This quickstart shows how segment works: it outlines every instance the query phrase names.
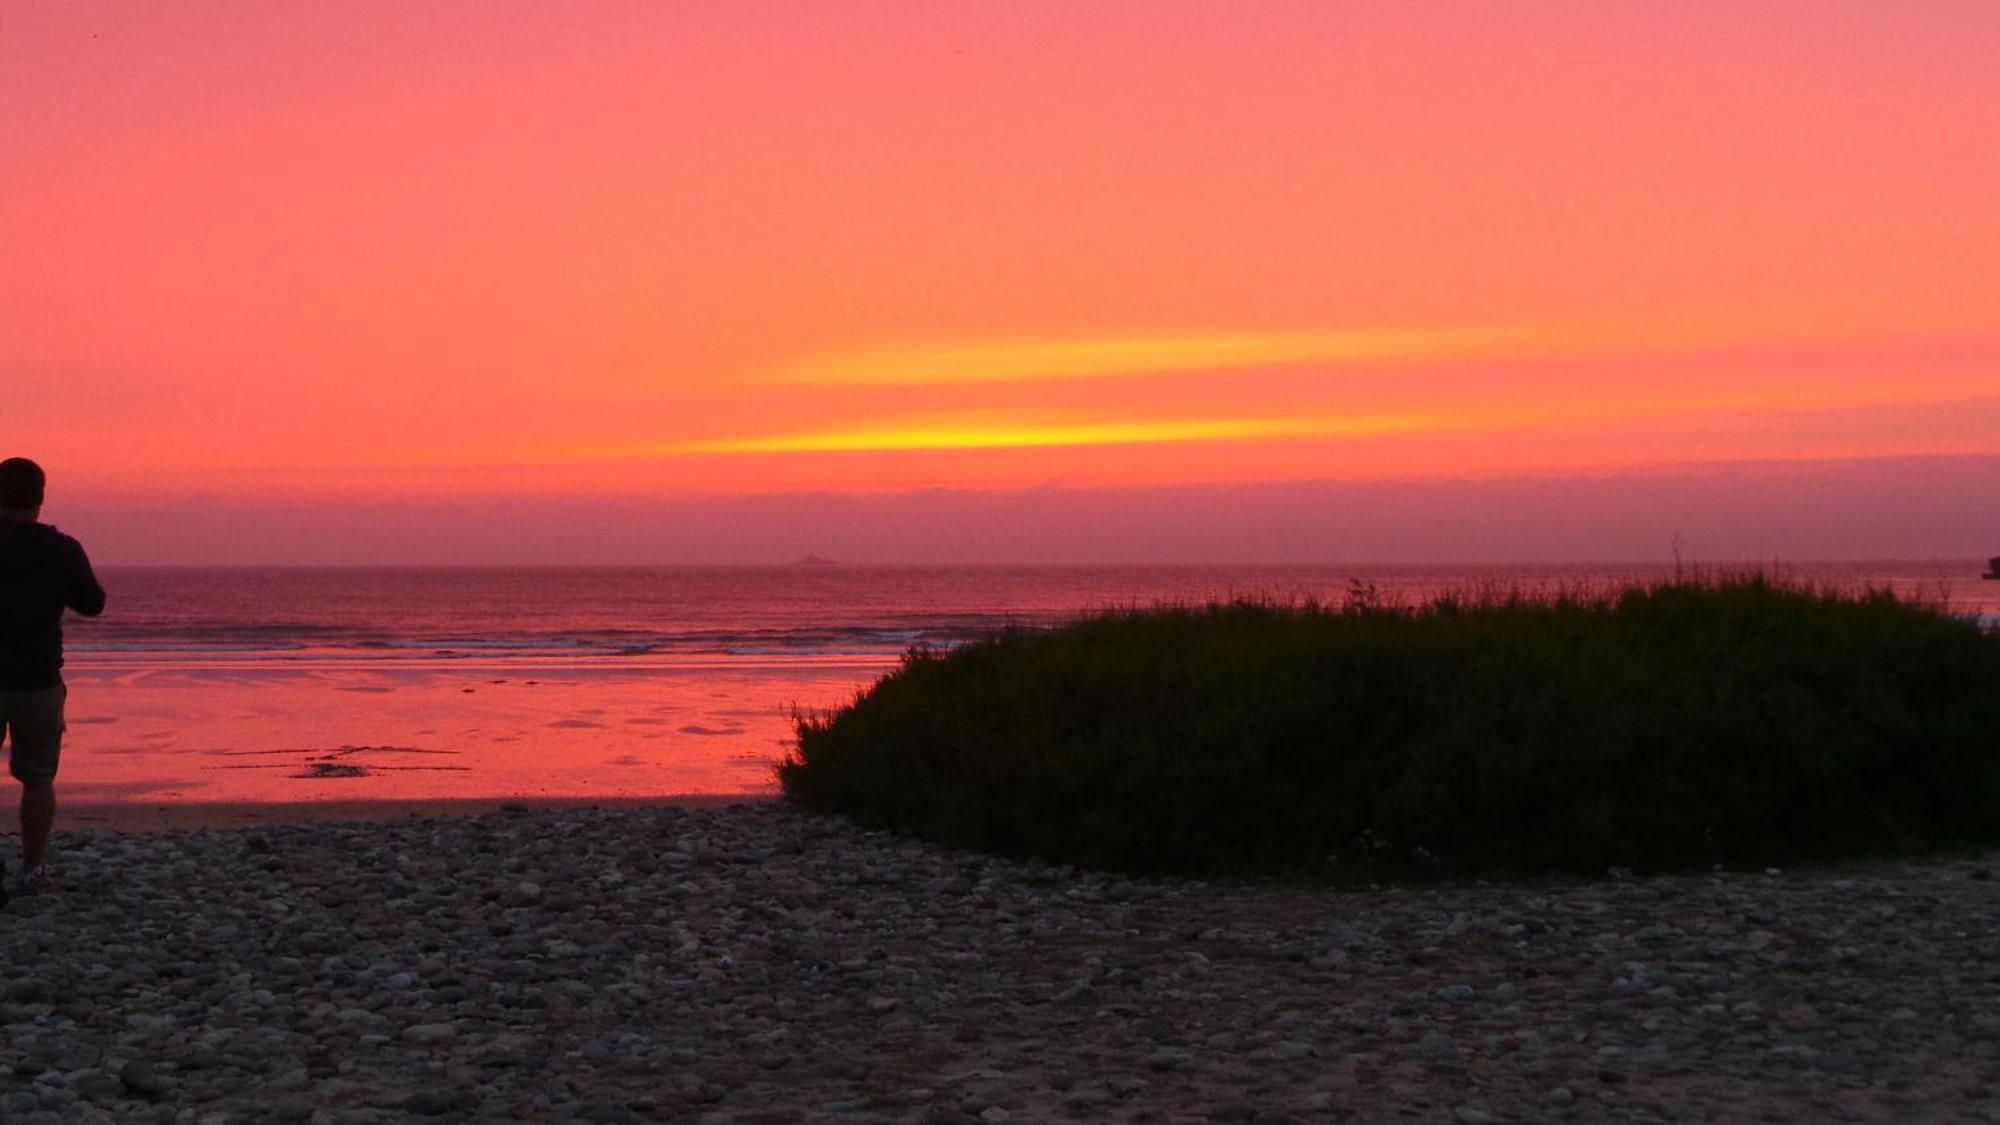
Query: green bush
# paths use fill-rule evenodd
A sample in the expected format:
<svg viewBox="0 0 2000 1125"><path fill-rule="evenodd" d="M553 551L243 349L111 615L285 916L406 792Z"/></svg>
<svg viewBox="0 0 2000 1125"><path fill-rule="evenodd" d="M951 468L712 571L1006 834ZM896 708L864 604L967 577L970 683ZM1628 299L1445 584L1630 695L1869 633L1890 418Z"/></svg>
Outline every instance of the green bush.
<svg viewBox="0 0 2000 1125"><path fill-rule="evenodd" d="M2000 638L1934 607L1880 592L1852 594L1787 586L1756 576L1541 598L1493 593L1447 596L1417 608L1386 606L1361 591L1341 607L1236 603L1101 614L1052 631L1008 630L948 652L917 651L843 711L800 717L797 749L778 769L786 798L883 827L969 848L1138 872L1268 872L1353 878L1432 871L1661 869L1726 861L1761 863L2000 837Z"/></svg>

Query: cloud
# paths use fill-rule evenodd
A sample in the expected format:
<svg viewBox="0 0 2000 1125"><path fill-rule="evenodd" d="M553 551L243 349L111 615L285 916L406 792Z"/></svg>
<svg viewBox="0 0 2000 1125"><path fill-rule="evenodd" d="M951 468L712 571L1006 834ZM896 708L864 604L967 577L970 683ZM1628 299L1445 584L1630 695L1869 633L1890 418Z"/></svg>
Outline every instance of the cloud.
<svg viewBox="0 0 2000 1125"><path fill-rule="evenodd" d="M1994 550L1991 512L2000 509L2000 456L1727 462L1453 479L1215 483L1049 489L925 489L896 492L823 491L703 497L506 494L417 502L396 499L235 502L215 511L154 519L145 505L89 506L64 523L86 541L116 593L144 581L116 564L783 564L811 551L849 563L1212 563L1378 561L1668 560L1671 537L1679 532L1700 559L1958 559L1971 598L1987 596L1974 576Z"/></svg>
<svg viewBox="0 0 2000 1125"><path fill-rule="evenodd" d="M943 384L1116 377L1159 372L1275 366L1316 362L1413 360L1482 353L1520 339L1518 334L1492 331L1426 330L1422 331L1363 331L1301 334L1225 335L1111 338L879 350L822 356L768 373L769 381L815 384Z"/></svg>
<svg viewBox="0 0 2000 1125"><path fill-rule="evenodd" d="M688 443L665 448L659 452L720 453L839 452L1020 448L1093 445L1119 445L1257 439L1320 437L1406 432L1434 427L1434 421L1414 414L1315 418L1256 418L1113 422L1042 422L988 418L925 421L885 428L842 429L793 432Z"/></svg>

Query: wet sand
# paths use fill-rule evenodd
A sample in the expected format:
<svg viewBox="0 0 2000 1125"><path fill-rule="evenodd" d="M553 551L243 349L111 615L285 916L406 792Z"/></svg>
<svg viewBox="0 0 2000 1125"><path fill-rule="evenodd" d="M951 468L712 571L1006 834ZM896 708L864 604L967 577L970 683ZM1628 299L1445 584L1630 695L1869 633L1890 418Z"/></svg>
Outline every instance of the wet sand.
<svg viewBox="0 0 2000 1125"><path fill-rule="evenodd" d="M851 667L689 669L351 666L174 663L156 667L99 658L65 669L71 688L60 787L71 806L480 801L490 798L624 800L667 794L768 793L774 788L773 767L788 751L794 705L805 710L846 702L874 673Z"/></svg>

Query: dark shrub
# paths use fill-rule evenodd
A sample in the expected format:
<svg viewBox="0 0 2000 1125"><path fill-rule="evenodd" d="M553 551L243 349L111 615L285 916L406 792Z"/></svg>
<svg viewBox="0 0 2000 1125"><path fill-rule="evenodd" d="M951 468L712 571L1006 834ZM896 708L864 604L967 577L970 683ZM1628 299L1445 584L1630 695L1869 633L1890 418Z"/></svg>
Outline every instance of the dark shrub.
<svg viewBox="0 0 2000 1125"><path fill-rule="evenodd" d="M1751 577L1546 599L1493 595L1446 597L1412 610L1353 600L1343 609L1244 603L1104 614L1049 632L1008 631L948 653L917 652L843 711L800 719L797 752L778 769L788 799L953 845L1131 871L1331 873L1681 867L1721 860L1763 862L2000 837L2000 638L1933 608L1880 593L1852 595L1788 587Z"/></svg>

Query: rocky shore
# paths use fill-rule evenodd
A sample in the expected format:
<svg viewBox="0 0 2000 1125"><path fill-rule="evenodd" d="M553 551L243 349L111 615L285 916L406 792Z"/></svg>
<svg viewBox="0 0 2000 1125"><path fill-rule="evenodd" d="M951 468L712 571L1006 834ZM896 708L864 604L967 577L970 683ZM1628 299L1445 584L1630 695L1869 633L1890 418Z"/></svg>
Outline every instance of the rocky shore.
<svg viewBox="0 0 2000 1125"><path fill-rule="evenodd" d="M953 854L759 802L719 808L518 811L409 821L132 835L86 830L59 838L60 895L14 900L0 916L0 1119L14 1125L66 1122L919 1121L2000 1121L2000 857L1505 886L1359 891L1144 881Z"/></svg>

